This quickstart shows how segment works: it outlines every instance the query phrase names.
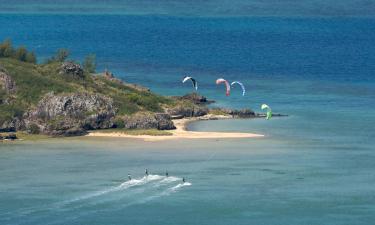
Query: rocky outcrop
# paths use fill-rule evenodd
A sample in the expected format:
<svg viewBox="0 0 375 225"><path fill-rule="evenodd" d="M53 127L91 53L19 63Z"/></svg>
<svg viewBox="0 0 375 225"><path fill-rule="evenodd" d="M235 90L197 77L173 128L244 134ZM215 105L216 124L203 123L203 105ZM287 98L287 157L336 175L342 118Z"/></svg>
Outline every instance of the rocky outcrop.
<svg viewBox="0 0 375 225"><path fill-rule="evenodd" d="M171 119L170 115L163 113L154 113L156 114L148 113L139 113L129 116L125 116L122 118L124 123L124 128L127 129L149 129L168 130L175 129L175 127Z"/></svg>
<svg viewBox="0 0 375 225"><path fill-rule="evenodd" d="M2 135L0 133L0 141L5 140L14 140L18 139L16 134L14 133L8 133L10 134Z"/></svg>
<svg viewBox="0 0 375 225"><path fill-rule="evenodd" d="M56 129L49 132L48 134L52 136L63 136L67 137L76 136L80 136L84 135L88 133L85 129L78 127L72 127L74 128L64 129Z"/></svg>
<svg viewBox="0 0 375 225"><path fill-rule="evenodd" d="M158 125L157 129L160 130L167 130L176 129L176 127L174 125L172 119L171 121L171 116L169 114L161 113L157 113L153 115L158 123Z"/></svg>
<svg viewBox="0 0 375 225"><path fill-rule="evenodd" d="M167 113L173 117L179 116L182 117L195 117L202 116L206 115L209 111L207 107L194 105L180 105L173 107L165 110L166 112Z"/></svg>
<svg viewBox="0 0 375 225"><path fill-rule="evenodd" d="M12 79L10 75L8 75L6 71L3 69L1 69L0 72L0 89L4 89L7 94L12 94L16 92L16 84L13 79Z"/></svg>
<svg viewBox="0 0 375 225"><path fill-rule="evenodd" d="M218 108L214 108L209 110L214 114L229 115L236 118L249 118L258 117L258 114L257 114L253 111L250 109L242 109L238 110L236 109Z"/></svg>
<svg viewBox="0 0 375 225"><path fill-rule="evenodd" d="M231 112L229 114L235 117L242 118L251 118L256 116L256 114L250 109L242 109L238 110L230 110Z"/></svg>
<svg viewBox="0 0 375 225"><path fill-rule="evenodd" d="M59 74L64 75L66 74L75 76L79 78L83 78L84 74L84 72L80 65L72 62L63 62L60 68Z"/></svg>
<svg viewBox="0 0 375 225"><path fill-rule="evenodd" d="M113 101L111 98L98 94L80 93L76 93L60 95L54 95L53 93L49 93L44 98L40 100L36 108L30 111L26 116L26 125L35 124L39 126L41 132L54 135L62 135L69 136L73 134L79 134L84 132L84 130L95 129L103 129L113 127L112 119L116 114L116 110L113 105Z"/></svg>
<svg viewBox="0 0 375 225"><path fill-rule="evenodd" d="M25 124L23 120L19 118L14 118L9 120L3 121L1 122L0 127L0 132L14 132L18 130L23 130L25 128Z"/></svg>
<svg viewBox="0 0 375 225"><path fill-rule="evenodd" d="M188 101L194 104L210 104L216 102L212 100L208 100L205 96L200 95L196 93L192 93L182 96L175 96L174 98L177 100L183 100Z"/></svg>

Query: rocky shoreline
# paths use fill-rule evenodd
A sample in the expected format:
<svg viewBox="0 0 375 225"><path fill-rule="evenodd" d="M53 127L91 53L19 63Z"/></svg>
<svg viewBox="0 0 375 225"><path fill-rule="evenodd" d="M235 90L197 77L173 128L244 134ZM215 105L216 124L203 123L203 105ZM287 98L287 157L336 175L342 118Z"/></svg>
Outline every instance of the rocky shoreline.
<svg viewBox="0 0 375 225"><path fill-rule="evenodd" d="M146 97L152 95L155 99L164 98L157 106L161 108L153 111L142 109L134 113L124 114L119 113L121 105L126 109L127 105L119 104L118 95L100 93L95 90L88 91L85 83L80 91L56 93L52 91L41 96L37 103L30 106L23 114L15 113L13 117L0 121L0 132L7 132L6 137L1 136L0 140L17 138L14 133L19 131L35 135L40 134L57 137L64 136L78 136L85 135L92 130L97 130L118 128L125 129L145 129L172 130L176 129L173 119L194 118L201 120L214 120L222 118L258 118L265 117L265 115L256 113L250 109L243 109L239 110L207 107L214 101L194 93L183 96L165 97L159 97L146 88L136 85L129 84L117 79L107 71L101 75L85 74L80 65L69 62L64 62L57 68L59 79L67 79L67 82L75 82L74 85L85 82L89 77L97 89L104 86L115 93L129 93L131 104L135 103L144 105L155 104L151 102L143 103L144 99L140 99L136 94L141 94ZM0 98L0 106L9 106L15 103L16 94L20 89L16 81L7 70L0 67L0 91L4 92L5 98ZM168 100L169 104L161 103ZM283 116L277 114L273 116Z"/></svg>

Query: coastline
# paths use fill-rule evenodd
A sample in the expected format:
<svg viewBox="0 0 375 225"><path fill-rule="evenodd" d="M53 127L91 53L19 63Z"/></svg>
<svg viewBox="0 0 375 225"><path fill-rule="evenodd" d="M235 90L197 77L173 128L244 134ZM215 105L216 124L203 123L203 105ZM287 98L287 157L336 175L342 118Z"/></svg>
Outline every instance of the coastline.
<svg viewBox="0 0 375 225"><path fill-rule="evenodd" d="M86 136L91 137L114 137L125 138L142 139L146 141L162 141L166 140L187 139L215 139L238 138L259 138L265 136L261 134L252 133L230 132L208 132L188 131L186 127L190 123L195 121L206 120L231 119L231 116L224 116L212 115L208 115L199 117L192 118L188 118L176 119L172 120L176 128L175 130L168 130L171 135L156 136L150 135L132 135L119 132L103 132L97 131L93 132L89 132Z"/></svg>

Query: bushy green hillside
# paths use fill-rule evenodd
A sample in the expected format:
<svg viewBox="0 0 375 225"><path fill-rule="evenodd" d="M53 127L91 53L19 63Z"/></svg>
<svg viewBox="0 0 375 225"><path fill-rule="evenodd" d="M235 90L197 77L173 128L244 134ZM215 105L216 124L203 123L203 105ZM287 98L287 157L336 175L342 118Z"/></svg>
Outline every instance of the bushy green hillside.
<svg viewBox="0 0 375 225"><path fill-rule="evenodd" d="M99 93L111 97L114 101L115 106L118 108L118 115L127 115L142 111L159 112L163 111L163 106L174 104L172 99L158 95L145 90L134 88L115 79L110 79L101 75L95 75L85 72L81 78L70 74L60 74L61 62L52 62L44 64L37 64L24 62L11 58L0 58L0 71L2 70L12 78L16 85L16 91L13 93L6 93L5 90L0 88L0 102L7 100L8 104L0 104L0 121L12 117L16 117L21 115L29 108L36 105L41 98L47 93L52 92L56 94L63 93L80 92Z"/></svg>

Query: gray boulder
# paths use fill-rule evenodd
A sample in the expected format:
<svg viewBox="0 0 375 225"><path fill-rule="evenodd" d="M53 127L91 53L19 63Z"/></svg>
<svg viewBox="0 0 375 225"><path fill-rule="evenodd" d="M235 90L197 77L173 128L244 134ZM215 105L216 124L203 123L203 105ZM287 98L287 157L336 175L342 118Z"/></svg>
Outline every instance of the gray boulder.
<svg viewBox="0 0 375 225"><path fill-rule="evenodd" d="M175 127L169 115L164 113L158 113L154 114L148 113L139 113L129 116L124 116L123 118L124 124L124 128L129 129L151 129L168 130L175 129Z"/></svg>
<svg viewBox="0 0 375 225"><path fill-rule="evenodd" d="M179 105L168 109L166 109L166 113L174 117L178 116L187 117L197 117L206 115L209 111L209 110L207 107L194 105Z"/></svg>
<svg viewBox="0 0 375 225"><path fill-rule="evenodd" d="M28 112L26 118L27 124L33 123L38 125L43 133L46 133L54 135L59 135L65 132L72 133L69 130L73 128L81 128L85 130L92 129L103 129L113 127L112 119L116 114L116 110L113 104L113 100L110 98L100 94L80 93L74 93L59 95L54 95L53 93L49 93L44 98L40 100L36 108Z"/></svg>
<svg viewBox="0 0 375 225"><path fill-rule="evenodd" d="M88 133L85 129L78 127L71 127L73 128L57 130L51 130L53 131L49 132L49 135L54 136L63 136L67 137L78 136L82 136Z"/></svg>
<svg viewBox="0 0 375 225"><path fill-rule="evenodd" d="M3 68L1 71L0 69L0 89L4 89L7 94L14 94L16 91L16 85L14 81L11 77L10 74L9 76Z"/></svg>
<svg viewBox="0 0 375 225"><path fill-rule="evenodd" d="M23 120L19 118L15 118L8 120L4 121L0 121L0 132L14 132L19 130L23 130L25 128L25 124Z"/></svg>
<svg viewBox="0 0 375 225"><path fill-rule="evenodd" d="M167 130L176 129L176 127L174 125L170 115L165 113L156 113L154 116L157 122L158 122L158 126L157 129L160 130Z"/></svg>
<svg viewBox="0 0 375 225"><path fill-rule="evenodd" d="M59 72L61 75L68 74L81 78L83 78L84 74L84 72L81 66L78 64L71 62L63 62L60 68L60 72Z"/></svg>

